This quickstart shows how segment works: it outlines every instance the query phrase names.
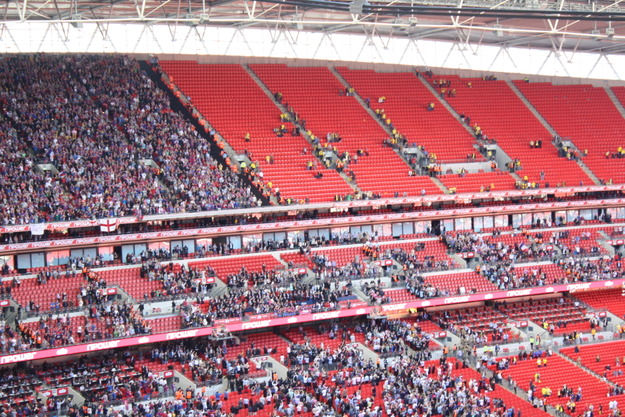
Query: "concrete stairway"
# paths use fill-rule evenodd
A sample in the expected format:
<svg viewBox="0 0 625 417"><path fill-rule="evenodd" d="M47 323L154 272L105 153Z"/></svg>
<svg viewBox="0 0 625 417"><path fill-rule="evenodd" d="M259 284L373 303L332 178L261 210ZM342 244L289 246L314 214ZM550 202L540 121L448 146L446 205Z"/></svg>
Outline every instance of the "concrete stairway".
<svg viewBox="0 0 625 417"><path fill-rule="evenodd" d="M288 114L289 112L285 105L277 101L274 95L255 72L246 63L242 67L271 100L280 110L283 113ZM309 144L312 150L314 147L312 139L302 124L299 121L294 120L290 121L299 128L302 136ZM344 172L338 173L351 187L355 194L362 195L362 191L355 182L350 180ZM311 153L324 165L324 161L314 152ZM334 164L338 158L336 155L332 154L331 156Z"/></svg>
<svg viewBox="0 0 625 417"><path fill-rule="evenodd" d="M367 112L371 117L374 120L382 127L389 137L391 137L392 133L391 129L378 118L374 111L370 108L359 94L355 91L354 96L357 101ZM346 89L352 87L339 72L334 68L330 68L330 71ZM411 166L409 161L404 153L399 148L394 148L395 153L400 157L412 168L418 171L418 167ZM448 195L449 191L442 182L432 177L434 183L440 188L442 192ZM425 154L419 149L415 149L415 155L420 158L425 158Z"/></svg>
<svg viewBox="0 0 625 417"><path fill-rule="evenodd" d="M622 104L609 86L605 86L604 88L606 92L607 96L608 95L623 118L625 118L625 108Z"/></svg>
<svg viewBox="0 0 625 417"><path fill-rule="evenodd" d="M558 136L555 130L537 110L529 101L512 81L508 80L506 82L509 87L513 91L532 113L549 132L552 137ZM587 166L580 157L576 162L585 173L590 177L594 184L599 185L601 184L600 180L596 176Z"/></svg>

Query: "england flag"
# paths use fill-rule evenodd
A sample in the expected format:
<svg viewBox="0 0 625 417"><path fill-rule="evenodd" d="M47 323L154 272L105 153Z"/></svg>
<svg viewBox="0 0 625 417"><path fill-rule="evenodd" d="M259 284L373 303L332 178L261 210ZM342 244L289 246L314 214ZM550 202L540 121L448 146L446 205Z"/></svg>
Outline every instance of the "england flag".
<svg viewBox="0 0 625 417"><path fill-rule="evenodd" d="M100 230L103 232L112 232L116 231L117 227L118 227L119 221L118 219L100 219Z"/></svg>

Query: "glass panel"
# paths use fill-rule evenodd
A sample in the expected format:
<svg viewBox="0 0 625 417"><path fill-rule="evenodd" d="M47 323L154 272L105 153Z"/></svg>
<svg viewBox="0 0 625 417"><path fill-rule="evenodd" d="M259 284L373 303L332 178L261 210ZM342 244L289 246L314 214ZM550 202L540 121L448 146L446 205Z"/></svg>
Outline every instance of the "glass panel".
<svg viewBox="0 0 625 417"><path fill-rule="evenodd" d="M319 238L320 237L325 237L326 241L330 239L330 229L326 228L322 228L324 229L317 229Z"/></svg>
<svg viewBox="0 0 625 417"><path fill-rule="evenodd" d="M14 256L12 255L6 255L4 256L0 256L0 268L2 268L6 265L8 266L9 270L9 271L14 269Z"/></svg>
<svg viewBox="0 0 625 417"><path fill-rule="evenodd" d="M17 257L17 268L20 269L24 269L31 268L31 259L29 254L18 254Z"/></svg>
<svg viewBox="0 0 625 417"><path fill-rule="evenodd" d="M289 231L287 234L288 241L291 242L303 241L304 237L304 232L302 231ZM308 235L310 239L310 237L312 237L317 236L310 233Z"/></svg>
<svg viewBox="0 0 625 417"><path fill-rule="evenodd" d="M618 219L622 219L625 212L625 208L608 208L607 211L607 213L611 216L612 220Z"/></svg>
<svg viewBox="0 0 625 417"><path fill-rule="evenodd" d="M130 257L134 256L134 245L122 245L122 252L121 250L122 256L122 262L125 263L129 263L129 262L132 258Z"/></svg>
<svg viewBox="0 0 625 417"><path fill-rule="evenodd" d="M134 251L135 255L139 256L142 252L147 251L147 245L145 244L135 244L134 247Z"/></svg>
<svg viewBox="0 0 625 417"><path fill-rule="evenodd" d="M533 220L535 224L536 224L539 219L541 226L545 221L547 225L551 223L551 213L549 212L541 212L539 213L533 213Z"/></svg>
<svg viewBox="0 0 625 417"><path fill-rule="evenodd" d="M96 248L86 248L82 250L85 257L85 259L90 259L91 261L95 260L96 256L97 256L97 252Z"/></svg>
<svg viewBox="0 0 625 417"><path fill-rule="evenodd" d="M212 245L212 239L210 238L202 238L196 240L196 248L199 249L203 247L205 251L206 250Z"/></svg>
<svg viewBox="0 0 625 417"><path fill-rule="evenodd" d="M482 230L484 221L484 218L480 217L476 217L474 218L473 219L473 228L476 232L480 232Z"/></svg>
<svg viewBox="0 0 625 417"><path fill-rule="evenodd" d="M196 244L194 239L188 239L184 240L184 245L186 245L188 249L188 253L195 253L196 251Z"/></svg>
<svg viewBox="0 0 625 417"><path fill-rule="evenodd" d="M401 223L396 223L392 224L392 236L397 237L401 236L403 233L403 227Z"/></svg>
<svg viewBox="0 0 625 417"><path fill-rule="evenodd" d="M592 220L594 217L599 212L595 209L583 209L585 210L580 210L580 216L584 218L586 220Z"/></svg>
<svg viewBox="0 0 625 417"><path fill-rule="evenodd" d="M52 266L65 265L69 262L70 250L64 250L62 251L55 251L46 253L46 261L48 266Z"/></svg>
<svg viewBox="0 0 625 417"><path fill-rule="evenodd" d="M170 242L151 242L153 243L148 243L148 249L155 251L157 251L161 249L165 250L169 250L170 248Z"/></svg>
<svg viewBox="0 0 625 417"><path fill-rule="evenodd" d="M171 241L171 248L172 252L175 251L180 252L178 251L182 251L182 250L185 245L185 241L183 240L174 240L176 241Z"/></svg>
<svg viewBox="0 0 625 417"><path fill-rule="evenodd" d="M263 234L253 234L249 235L243 235L242 238L243 246L248 247L246 246L253 245L254 245L263 240ZM241 241L241 237L239 237L239 241Z"/></svg>
<svg viewBox="0 0 625 417"><path fill-rule="evenodd" d="M31 267L33 268L44 267L45 265L45 256L43 252L39 252L41 253L32 253L31 256Z"/></svg>
<svg viewBox="0 0 625 417"><path fill-rule="evenodd" d="M530 213L523 213L521 216L522 225L525 226L531 226L532 218L532 214Z"/></svg>
<svg viewBox="0 0 625 417"><path fill-rule="evenodd" d="M71 258L79 258L83 257L83 249L71 249L70 254Z"/></svg>
<svg viewBox="0 0 625 417"><path fill-rule="evenodd" d="M441 232L446 232L455 230L454 229L454 219L445 219L440 223L442 223L442 227Z"/></svg>
<svg viewBox="0 0 625 417"><path fill-rule="evenodd" d="M420 222L415 222L414 225L414 233L418 234L419 233L428 233L431 228L431 221L422 221Z"/></svg>
<svg viewBox="0 0 625 417"><path fill-rule="evenodd" d="M113 261L114 259L114 247L112 246L107 246L105 247L99 247L98 249L98 253L100 257L101 257L103 261Z"/></svg>
<svg viewBox="0 0 625 417"><path fill-rule="evenodd" d="M229 236L228 239L229 246L234 250L242 249L241 248L241 236Z"/></svg>
<svg viewBox="0 0 625 417"><path fill-rule="evenodd" d="M388 236L392 236L392 225L390 224L375 224L377 225L373 225L373 233L379 237Z"/></svg>
<svg viewBox="0 0 625 417"><path fill-rule="evenodd" d="M460 219L455 219L455 230L468 230L472 229L471 218L458 218Z"/></svg>
<svg viewBox="0 0 625 417"><path fill-rule="evenodd" d="M492 227L507 227L509 222L509 220L508 215L496 215L494 219L494 226Z"/></svg>
<svg viewBox="0 0 625 417"><path fill-rule="evenodd" d="M336 228L332 228L331 231L333 236L336 237L340 238L345 235L349 233L349 227L338 227Z"/></svg>
<svg viewBox="0 0 625 417"><path fill-rule="evenodd" d="M359 235L357 234L361 233L361 227L359 226L350 226L350 233L353 235Z"/></svg>
<svg viewBox="0 0 625 417"><path fill-rule="evenodd" d="M555 214L555 218L556 224L563 225L561 224L565 224L567 217L566 211L556 211Z"/></svg>
<svg viewBox="0 0 625 417"><path fill-rule="evenodd" d="M568 210L566 213L567 217L567 221L570 222L574 221L579 215L579 211L577 210Z"/></svg>

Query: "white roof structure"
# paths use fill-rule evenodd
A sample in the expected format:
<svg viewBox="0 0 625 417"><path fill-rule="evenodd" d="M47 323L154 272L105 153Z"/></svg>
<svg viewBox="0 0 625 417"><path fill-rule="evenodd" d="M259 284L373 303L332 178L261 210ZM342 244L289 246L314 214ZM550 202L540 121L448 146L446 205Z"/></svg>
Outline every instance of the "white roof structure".
<svg viewBox="0 0 625 417"><path fill-rule="evenodd" d="M269 62L299 59L307 65L343 64L372 66L378 64L523 74L550 77L557 76L611 80L625 80L625 0L606 1L490 0L356 0L352 1L320 0L275 0L253 1L229 0L88 0L6 0L0 8L0 53L65 52L115 52L133 54L155 54L161 57L180 57L215 62L216 57L228 57L229 61L259 59Z"/></svg>

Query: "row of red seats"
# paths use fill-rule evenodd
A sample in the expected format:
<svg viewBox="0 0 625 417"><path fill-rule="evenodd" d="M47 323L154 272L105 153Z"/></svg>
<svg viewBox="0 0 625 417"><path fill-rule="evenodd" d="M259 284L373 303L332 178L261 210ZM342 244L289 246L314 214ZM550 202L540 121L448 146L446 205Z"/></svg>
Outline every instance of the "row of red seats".
<svg viewBox="0 0 625 417"><path fill-rule="evenodd" d="M351 188L334 170L321 168L324 177L317 179L313 178L317 163L311 152L311 145L301 136L290 136L294 127L291 123L282 123L280 119L280 110L240 65L212 65L188 64L184 67L178 67L175 61L162 61L161 66L174 79L174 83L190 97L193 104L210 123L239 154L247 153L263 172L265 185L271 183L273 188L279 188L281 196L293 198L298 201L307 199L311 202L322 202L333 201L335 195L346 195L354 193ZM289 130L284 137L278 137L274 130L282 124ZM314 161L315 170L308 170L307 161ZM246 140L248 133L250 138Z"/></svg>
<svg viewBox="0 0 625 417"><path fill-rule="evenodd" d="M621 183L625 181L625 159L618 159L606 158L606 153L615 154L618 148L624 146L622 139L625 134L625 121L603 88L586 84L572 85L554 85L550 83L531 83L515 82L516 85L561 137L572 141L577 148L583 153L587 152L587 156L582 157L584 162L598 178L607 181L611 180L615 183Z"/></svg>

